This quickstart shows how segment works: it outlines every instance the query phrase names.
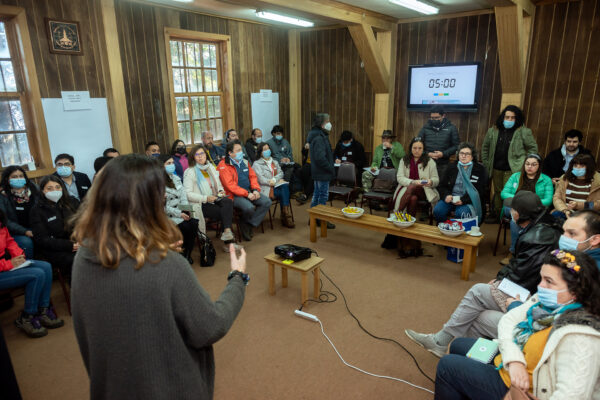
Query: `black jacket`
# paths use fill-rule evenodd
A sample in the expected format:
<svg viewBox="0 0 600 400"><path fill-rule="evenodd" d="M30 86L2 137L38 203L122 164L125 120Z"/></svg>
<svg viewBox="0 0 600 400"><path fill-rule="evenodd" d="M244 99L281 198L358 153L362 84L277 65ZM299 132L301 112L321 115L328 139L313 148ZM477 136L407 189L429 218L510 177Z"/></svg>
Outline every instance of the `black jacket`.
<svg viewBox="0 0 600 400"><path fill-rule="evenodd" d="M245 151L248 158L251 164L256 160L257 156L257 148L258 144L254 142L255 141L251 138L250 138L246 141L245 146Z"/></svg>
<svg viewBox="0 0 600 400"><path fill-rule="evenodd" d="M484 207L487 194L488 175L485 167L481 164L474 161L472 170L470 180L479 194L482 210ZM440 179L439 185L437 189L440 195L440 201L444 201L447 195L452 195L452 191L457 179L458 171L458 163L450 163L444 174ZM472 204L470 197L466 192L461 198L462 204Z"/></svg>
<svg viewBox="0 0 600 400"><path fill-rule="evenodd" d="M23 226L19 223L19 219L17 214L16 207L21 207L22 211L24 206L19 206L12 201L10 195L0 195L0 209L5 215L7 220L6 224L10 234L13 236L18 236L25 235L25 232L31 228L28 226ZM38 194L32 190L28 206L32 208L38 200Z"/></svg>
<svg viewBox="0 0 600 400"><path fill-rule="evenodd" d="M560 226L550 214L544 212L534 221L528 225L520 235L515 246L515 256L510 260L509 264L502 268L497 275L497 279L507 278L513 282L529 290L532 294L537 292L537 286L540 281L540 271L544 257L551 251L557 248L559 239L562 233Z"/></svg>
<svg viewBox="0 0 600 400"><path fill-rule="evenodd" d="M31 226L34 236L34 245L43 252L71 252L73 247L73 243L70 239L72 231L72 225L66 221L76 212L60 206L44 198L40 198L30 212L30 220ZM79 205L79 201L70 195L69 200L75 211Z"/></svg>
<svg viewBox="0 0 600 400"><path fill-rule="evenodd" d="M334 177L333 155L329 139L328 133L319 127L313 127L309 133L307 139L309 146L311 165L311 173L313 181L331 181Z"/></svg>
<svg viewBox="0 0 600 400"><path fill-rule="evenodd" d="M552 151L548 154L543 163L543 167L542 172L543 173L551 178L556 178L561 176L564 174L563 167L565 163L565 158L562 154L561 150L562 146ZM579 154L591 154L591 152L583 146L579 145Z"/></svg>
<svg viewBox="0 0 600 400"><path fill-rule="evenodd" d="M73 172L73 176L75 177L75 181L79 197L79 201L83 201L84 198L88 191L91 187L91 182L86 174L74 171ZM56 171L54 175L60 177Z"/></svg>
<svg viewBox="0 0 600 400"><path fill-rule="evenodd" d="M357 173L362 174L362 169L367 165L366 156L364 148L362 144L355 140L352 140L351 144L347 147L343 146L341 140L337 145L334 151L334 158L337 159L355 164ZM342 160L343 156L347 158L346 160Z"/></svg>
<svg viewBox="0 0 600 400"><path fill-rule="evenodd" d="M433 127L430 120L421 128L418 135L423 139L426 152L441 151L444 156L440 159L436 160L436 163L447 163L450 156L456 153L460 141L457 129L448 119L444 118L440 127Z"/></svg>

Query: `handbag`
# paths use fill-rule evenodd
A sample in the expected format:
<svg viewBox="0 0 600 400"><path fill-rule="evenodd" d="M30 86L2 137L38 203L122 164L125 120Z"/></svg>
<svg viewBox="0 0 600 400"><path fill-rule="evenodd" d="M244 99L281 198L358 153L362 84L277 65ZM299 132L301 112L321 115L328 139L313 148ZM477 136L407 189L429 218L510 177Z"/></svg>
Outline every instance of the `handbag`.
<svg viewBox="0 0 600 400"><path fill-rule="evenodd" d="M211 241L206 234L198 230L198 235L200 242L201 246L200 251L200 263L202 267L209 267L214 265L216 257L216 251Z"/></svg>
<svg viewBox="0 0 600 400"><path fill-rule="evenodd" d="M538 398L534 396L528 391L512 386L511 386L509 390L503 399L504 400L538 400Z"/></svg>

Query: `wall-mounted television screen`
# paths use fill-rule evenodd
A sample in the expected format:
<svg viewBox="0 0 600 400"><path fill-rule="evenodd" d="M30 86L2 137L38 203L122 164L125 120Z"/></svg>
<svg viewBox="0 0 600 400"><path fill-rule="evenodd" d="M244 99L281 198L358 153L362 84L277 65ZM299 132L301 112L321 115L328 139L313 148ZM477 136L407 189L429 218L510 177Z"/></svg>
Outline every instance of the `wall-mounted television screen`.
<svg viewBox="0 0 600 400"><path fill-rule="evenodd" d="M427 110L436 105L442 105L448 111L477 111L479 99L480 71L481 67L480 63L472 63L409 65L408 86L408 96L407 109L412 110Z"/></svg>

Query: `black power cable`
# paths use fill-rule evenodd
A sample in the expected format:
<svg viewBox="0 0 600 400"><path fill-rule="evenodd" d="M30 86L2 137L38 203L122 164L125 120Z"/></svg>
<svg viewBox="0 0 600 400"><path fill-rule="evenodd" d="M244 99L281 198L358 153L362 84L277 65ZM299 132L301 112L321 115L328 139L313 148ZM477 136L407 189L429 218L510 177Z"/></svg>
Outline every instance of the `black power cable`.
<svg viewBox="0 0 600 400"><path fill-rule="evenodd" d="M393 339L376 336L367 330L349 308L346 298L343 292L321 268L320 271L333 285L341 294L346 308L348 312L353 318L361 329L367 334L372 337L379 340L392 342L401 347L412 359L420 373L431 382L435 384L435 380L429 377L422 369L414 356L405 346ZM320 278L320 290L319 299L317 300L308 299L306 302L326 303L331 303L337 301L337 296L333 293L326 291L322 291L323 283ZM302 310L304 304L303 302L299 310ZM320 297L323 295L326 296L324 300ZM318 256L317 252L313 250L314 253ZM333 296L333 299L330 299L329 296Z"/></svg>

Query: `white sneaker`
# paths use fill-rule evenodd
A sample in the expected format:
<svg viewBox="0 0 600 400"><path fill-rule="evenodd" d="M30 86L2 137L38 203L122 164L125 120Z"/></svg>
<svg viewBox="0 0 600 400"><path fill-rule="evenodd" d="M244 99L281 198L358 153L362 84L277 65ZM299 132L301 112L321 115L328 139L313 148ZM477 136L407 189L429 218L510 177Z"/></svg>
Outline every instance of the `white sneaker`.
<svg viewBox="0 0 600 400"><path fill-rule="evenodd" d="M223 232L220 238L223 242L228 241L234 240L234 236L232 231L231 230L229 231Z"/></svg>
<svg viewBox="0 0 600 400"><path fill-rule="evenodd" d="M405 329L405 334L412 340L416 343L430 352L439 358L443 357L447 352L447 346L441 346L437 344L433 338L433 334L425 334L419 333L409 329Z"/></svg>

